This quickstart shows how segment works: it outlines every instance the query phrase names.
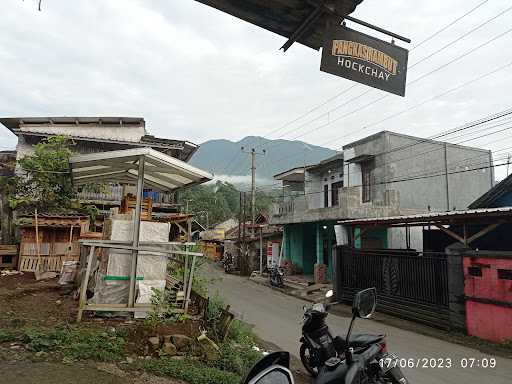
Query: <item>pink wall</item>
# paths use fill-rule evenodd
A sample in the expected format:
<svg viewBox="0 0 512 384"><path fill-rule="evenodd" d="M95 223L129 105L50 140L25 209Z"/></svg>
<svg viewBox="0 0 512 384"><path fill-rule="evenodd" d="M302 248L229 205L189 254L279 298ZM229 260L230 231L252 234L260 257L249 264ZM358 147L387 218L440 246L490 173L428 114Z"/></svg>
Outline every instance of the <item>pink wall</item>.
<svg viewBox="0 0 512 384"><path fill-rule="evenodd" d="M487 257L483 258L469 257L464 257L465 294L468 298L466 302L466 318L468 334L496 342L501 342L512 339L512 296L512 279L498 279L498 269L512 270L512 259L496 259ZM480 268L482 276L474 276L469 273L469 267ZM494 303L481 303L486 300L496 302ZM499 306L498 302L503 304Z"/></svg>

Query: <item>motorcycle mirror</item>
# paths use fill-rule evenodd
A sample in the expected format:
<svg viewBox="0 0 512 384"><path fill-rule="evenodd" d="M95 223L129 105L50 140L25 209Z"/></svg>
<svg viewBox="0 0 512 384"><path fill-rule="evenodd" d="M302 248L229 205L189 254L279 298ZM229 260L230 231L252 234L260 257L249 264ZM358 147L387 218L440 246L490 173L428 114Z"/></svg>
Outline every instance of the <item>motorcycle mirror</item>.
<svg viewBox="0 0 512 384"><path fill-rule="evenodd" d="M290 371L286 368L282 366L278 365L273 365L260 373L246 384L294 384L293 376Z"/></svg>
<svg viewBox="0 0 512 384"><path fill-rule="evenodd" d="M328 298L332 297L334 293L333 290L328 290L325 295L326 298Z"/></svg>
<svg viewBox="0 0 512 384"><path fill-rule="evenodd" d="M376 307L376 294L377 296L376 288L368 288L357 293L355 296L352 310L354 315L360 318L370 318L374 312Z"/></svg>

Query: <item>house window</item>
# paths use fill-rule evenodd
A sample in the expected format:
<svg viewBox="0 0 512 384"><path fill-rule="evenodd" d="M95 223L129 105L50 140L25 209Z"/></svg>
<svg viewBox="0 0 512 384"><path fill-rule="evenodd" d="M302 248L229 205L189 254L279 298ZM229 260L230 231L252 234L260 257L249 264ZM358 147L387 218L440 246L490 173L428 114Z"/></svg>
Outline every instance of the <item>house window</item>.
<svg viewBox="0 0 512 384"><path fill-rule="evenodd" d="M371 184L373 165L373 161L369 161L361 163L362 181L362 203L370 202L372 198L371 193Z"/></svg>
<svg viewBox="0 0 512 384"><path fill-rule="evenodd" d="M511 280L512 280L512 270L508 269L497 269L498 279Z"/></svg>
<svg viewBox="0 0 512 384"><path fill-rule="evenodd" d="M329 200L328 202L329 194L329 185L324 185L324 208L329 206Z"/></svg>
<svg viewBox="0 0 512 384"><path fill-rule="evenodd" d="M482 277L482 271L481 267L477 266L469 266L468 269L468 274L471 276L478 277Z"/></svg>
<svg viewBox="0 0 512 384"><path fill-rule="evenodd" d="M339 191L343 186L343 181L340 181L332 184L331 195L331 205L334 206L338 206L339 204Z"/></svg>

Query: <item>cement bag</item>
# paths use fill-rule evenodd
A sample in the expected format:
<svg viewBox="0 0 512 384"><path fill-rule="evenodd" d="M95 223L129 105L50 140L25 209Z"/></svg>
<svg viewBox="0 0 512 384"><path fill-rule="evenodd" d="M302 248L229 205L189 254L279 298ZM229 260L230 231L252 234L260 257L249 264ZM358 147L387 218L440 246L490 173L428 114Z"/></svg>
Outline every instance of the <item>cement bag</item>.
<svg viewBox="0 0 512 384"><path fill-rule="evenodd" d="M145 280L139 282L138 285L139 289L137 298L136 303L147 304L151 304L151 298L153 294L153 289L157 289L161 291L164 291L166 284L166 280ZM134 313L134 318L145 318L147 315L147 311L138 311Z"/></svg>

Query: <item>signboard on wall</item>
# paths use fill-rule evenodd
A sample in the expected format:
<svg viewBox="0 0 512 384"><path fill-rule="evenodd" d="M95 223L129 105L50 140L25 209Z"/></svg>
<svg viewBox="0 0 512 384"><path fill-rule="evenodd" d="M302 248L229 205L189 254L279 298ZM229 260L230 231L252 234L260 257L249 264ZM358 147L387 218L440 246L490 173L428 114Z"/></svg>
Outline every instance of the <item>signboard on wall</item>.
<svg viewBox="0 0 512 384"><path fill-rule="evenodd" d="M401 96L405 95L408 55L408 50L387 42L343 26L335 26L327 32L322 54L321 71L345 78L376 88Z"/></svg>

